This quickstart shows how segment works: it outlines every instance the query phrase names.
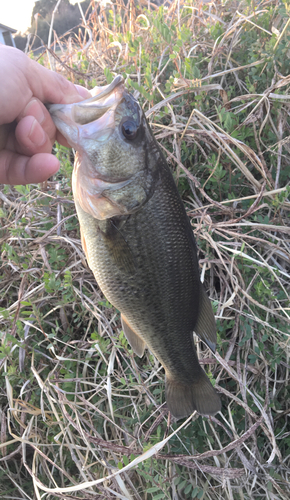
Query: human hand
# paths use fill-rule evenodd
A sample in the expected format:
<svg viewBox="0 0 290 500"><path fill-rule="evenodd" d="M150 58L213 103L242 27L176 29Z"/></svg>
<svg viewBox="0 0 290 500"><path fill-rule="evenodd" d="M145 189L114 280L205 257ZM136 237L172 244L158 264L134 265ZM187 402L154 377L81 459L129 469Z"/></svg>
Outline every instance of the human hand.
<svg viewBox="0 0 290 500"><path fill-rule="evenodd" d="M53 144L56 140L64 146L69 146L66 140L57 130L44 103L52 103L67 104L80 101L91 96L89 91L82 87L71 83L62 76L47 69L31 59L20 50L0 44L0 73L1 77L0 98L0 184L8 184L15 185L42 182L55 173L59 168L59 162L56 157L51 154Z"/></svg>

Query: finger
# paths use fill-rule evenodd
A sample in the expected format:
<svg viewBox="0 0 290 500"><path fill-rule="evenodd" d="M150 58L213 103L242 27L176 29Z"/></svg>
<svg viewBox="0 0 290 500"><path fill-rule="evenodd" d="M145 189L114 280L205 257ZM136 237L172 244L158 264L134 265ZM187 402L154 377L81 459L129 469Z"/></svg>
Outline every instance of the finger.
<svg viewBox="0 0 290 500"><path fill-rule="evenodd" d="M33 116L38 122L51 140L53 142L55 139L56 132L56 128L49 112L42 102L36 98L32 98L21 113L19 115L17 119L19 121L27 116Z"/></svg>
<svg viewBox="0 0 290 500"><path fill-rule="evenodd" d="M90 98L91 96L91 94L89 90L82 86L77 84L74 84L75 87L79 95L84 99Z"/></svg>
<svg viewBox="0 0 290 500"><path fill-rule="evenodd" d="M33 116L28 116L22 119L18 124L15 131L15 135L11 134L6 148L7 149L29 156L39 153L51 153L53 144L57 141L60 144L66 147L70 148L71 146L61 133L56 128L49 114L48 122L52 122L45 125L43 121L41 126L33 119ZM41 128L44 126L47 132Z"/></svg>
<svg viewBox="0 0 290 500"><path fill-rule="evenodd" d="M45 68L38 63L30 59L31 66L29 71L26 72L26 77L28 80L34 96L36 97L45 103L53 103L68 104L80 101L91 96L90 92L86 89L69 81L61 75Z"/></svg>
<svg viewBox="0 0 290 500"><path fill-rule="evenodd" d="M15 132L15 136L16 140L14 143L15 151L20 154L27 156L32 156L38 153L51 153L52 147L52 143L50 139L47 134L37 120L32 116L26 116L19 122L17 126ZM10 148L10 142L9 144L9 150Z"/></svg>
<svg viewBox="0 0 290 500"><path fill-rule="evenodd" d="M1 85L1 99L0 124L13 122L17 117L19 113L27 104L33 96L38 98L41 102L60 103L65 103L78 102L86 98L90 97L90 93L84 88L73 84L60 75L43 67L43 66L29 58L26 54L17 49L0 44L0 63ZM13 78L8 76L12 74Z"/></svg>
<svg viewBox="0 0 290 500"><path fill-rule="evenodd" d="M13 135L16 127L16 123L14 122L10 123L0 125L0 151L6 148L7 143L10 136Z"/></svg>
<svg viewBox="0 0 290 500"><path fill-rule="evenodd" d="M39 183L44 181L57 172L59 168L59 162L56 157L50 154L40 153L30 157L11 152L11 151L4 150L0 152L0 184L23 185L31 183Z"/></svg>

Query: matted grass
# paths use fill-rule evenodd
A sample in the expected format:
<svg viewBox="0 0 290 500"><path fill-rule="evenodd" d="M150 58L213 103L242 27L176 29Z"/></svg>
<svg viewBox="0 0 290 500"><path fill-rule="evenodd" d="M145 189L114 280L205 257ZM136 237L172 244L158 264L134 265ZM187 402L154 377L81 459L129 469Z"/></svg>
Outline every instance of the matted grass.
<svg viewBox="0 0 290 500"><path fill-rule="evenodd" d="M90 88L108 83L116 73L124 74L128 86L138 97L175 176L198 243L201 275L215 310L219 343L215 356L196 338L199 358L222 398L223 411L211 419L197 415L175 422L170 416L164 403L164 375L162 367L148 351L140 361L132 353L121 330L120 315L103 297L86 263L81 246L71 189L72 153L56 144L55 151L62 163L60 172L43 186L4 187L0 193L1 243L0 313L1 317L1 400L0 498L19 499L149 499L289 499L290 434L289 347L290 210L289 119L290 50L289 2L274 1L260 2L175 2L163 10L145 1L140 8L121 0L105 8L95 2L92 15L86 19L85 32L58 41L56 57L53 43L39 59L41 63Z"/></svg>

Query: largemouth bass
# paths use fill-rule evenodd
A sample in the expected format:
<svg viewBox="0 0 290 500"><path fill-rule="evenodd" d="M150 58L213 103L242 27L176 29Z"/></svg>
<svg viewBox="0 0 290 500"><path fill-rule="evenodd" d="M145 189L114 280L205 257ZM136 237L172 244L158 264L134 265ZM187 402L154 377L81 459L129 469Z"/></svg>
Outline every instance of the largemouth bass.
<svg viewBox="0 0 290 500"><path fill-rule="evenodd" d="M67 105L50 105L49 109L56 126L76 151L76 155L72 182L75 202L81 230L82 245L90 267L104 295L121 313L121 320L124 333L134 352L142 358L146 345L165 368L166 380L166 399L169 410L177 418L185 417L195 411L204 415L213 415L221 409L220 399L198 361L193 339L193 330L214 352L216 344L215 322L210 302L200 281L196 245L191 226L167 163L138 103L125 89L123 79L119 75L109 86L96 88L95 95L83 102Z"/></svg>

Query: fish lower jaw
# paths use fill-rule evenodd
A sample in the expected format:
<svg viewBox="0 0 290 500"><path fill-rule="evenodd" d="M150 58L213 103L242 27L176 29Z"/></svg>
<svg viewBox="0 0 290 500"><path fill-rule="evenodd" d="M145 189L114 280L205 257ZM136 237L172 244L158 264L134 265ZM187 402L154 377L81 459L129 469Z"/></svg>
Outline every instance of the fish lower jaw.
<svg viewBox="0 0 290 500"><path fill-rule="evenodd" d="M114 182L112 181L103 180L100 178L95 178L88 178L86 182L88 185L93 186L93 190L91 186L91 189L90 187L91 195L99 195L103 193L105 191L115 191L121 189L126 186L130 184L133 180L131 178L119 181Z"/></svg>
<svg viewBox="0 0 290 500"><path fill-rule="evenodd" d="M113 217L118 216L124 215L125 212L122 207L114 204L109 200L107 198L100 195L93 195L91 196L89 195L85 197L77 198L79 204L84 211L95 219L102 221Z"/></svg>
<svg viewBox="0 0 290 500"><path fill-rule="evenodd" d="M96 219L101 220L123 215L127 213L126 207L122 206L122 204L116 202L109 197L110 192L114 193L130 184L131 179L113 183L99 179L83 179L78 183L79 176L73 176L73 181L72 183L74 198L85 212L89 214Z"/></svg>

